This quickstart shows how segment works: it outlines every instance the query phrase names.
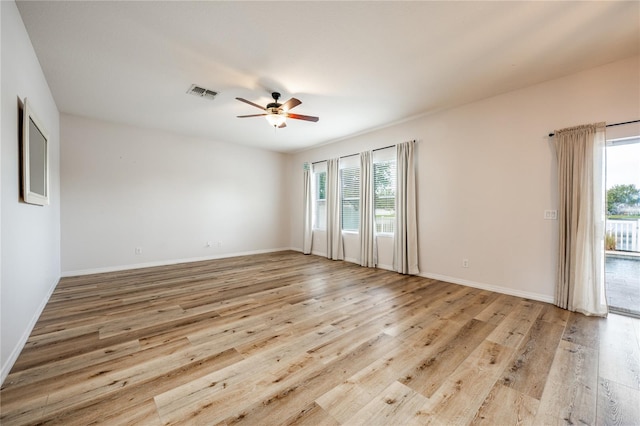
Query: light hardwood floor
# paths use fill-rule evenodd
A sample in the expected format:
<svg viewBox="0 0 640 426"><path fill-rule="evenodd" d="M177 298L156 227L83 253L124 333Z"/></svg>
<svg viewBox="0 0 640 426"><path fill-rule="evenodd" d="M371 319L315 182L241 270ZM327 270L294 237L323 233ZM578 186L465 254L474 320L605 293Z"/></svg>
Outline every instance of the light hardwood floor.
<svg viewBox="0 0 640 426"><path fill-rule="evenodd" d="M640 321L611 314L607 320L570 313L548 304L418 277L411 277L289 251L260 255L62 279L0 391L0 421L1 425L32 424L251 424L365 425L452 424L640 424Z"/></svg>

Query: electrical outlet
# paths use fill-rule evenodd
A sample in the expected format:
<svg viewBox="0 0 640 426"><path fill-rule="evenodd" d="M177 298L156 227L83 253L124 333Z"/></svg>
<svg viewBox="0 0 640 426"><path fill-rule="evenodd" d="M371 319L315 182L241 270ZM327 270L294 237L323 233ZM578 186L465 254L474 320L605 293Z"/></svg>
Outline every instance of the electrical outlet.
<svg viewBox="0 0 640 426"><path fill-rule="evenodd" d="M213 242L211 241L207 241L206 246L207 248L211 248L213 246Z"/></svg>
<svg viewBox="0 0 640 426"><path fill-rule="evenodd" d="M469 266L469 260L467 259L463 259L462 262L462 267L464 268L468 268Z"/></svg>
<svg viewBox="0 0 640 426"><path fill-rule="evenodd" d="M137 255L141 255L142 253L142 248L140 247L136 247L135 250L135 254Z"/></svg>
<svg viewBox="0 0 640 426"><path fill-rule="evenodd" d="M544 219L547 220L557 220L557 210L545 210L544 213Z"/></svg>

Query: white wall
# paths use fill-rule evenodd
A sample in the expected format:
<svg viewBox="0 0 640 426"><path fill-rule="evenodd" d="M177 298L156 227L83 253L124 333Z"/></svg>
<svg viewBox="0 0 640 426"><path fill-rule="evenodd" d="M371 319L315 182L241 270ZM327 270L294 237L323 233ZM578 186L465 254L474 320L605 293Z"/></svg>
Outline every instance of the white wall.
<svg viewBox="0 0 640 426"><path fill-rule="evenodd" d="M286 176L286 156L282 154L251 148L63 114L61 118L62 244L62 270L64 275L137 267L282 249L289 246L289 218ZM136 247L142 248L142 254L135 254ZM212 247L205 246L209 240L213 243Z"/></svg>
<svg viewBox="0 0 640 426"><path fill-rule="evenodd" d="M5 378L28 337L60 275L60 192L59 169L59 113L14 1L1 1L0 5L1 15L1 122L1 203L0 236L1 240L0 325L0 346L1 382ZM34 111L49 133L50 175L50 206L39 206L25 204L20 197L19 136L19 115L24 97L28 99Z"/></svg>
<svg viewBox="0 0 640 426"><path fill-rule="evenodd" d="M554 154L548 133L556 129L598 121L621 122L640 118L640 58L635 57L449 110L426 116L291 156L289 170L292 196L291 247L301 248L302 164L377 148L413 139L417 140L419 263L421 275L546 301L553 300L556 260L557 222L542 219L544 209L557 209L556 171ZM462 258L469 259L470 268L462 268ZM359 256L352 251L344 254L351 258ZM322 242L313 249L323 252Z"/></svg>

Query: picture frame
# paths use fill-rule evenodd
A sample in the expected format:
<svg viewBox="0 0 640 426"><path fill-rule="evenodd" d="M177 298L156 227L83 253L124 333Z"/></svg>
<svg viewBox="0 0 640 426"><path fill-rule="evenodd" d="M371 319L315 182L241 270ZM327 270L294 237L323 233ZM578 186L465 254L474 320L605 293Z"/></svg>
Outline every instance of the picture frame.
<svg viewBox="0 0 640 426"><path fill-rule="evenodd" d="M31 204L43 206L49 204L49 135L42 123L34 113L28 100L25 97L23 110L22 131L22 193L24 202Z"/></svg>

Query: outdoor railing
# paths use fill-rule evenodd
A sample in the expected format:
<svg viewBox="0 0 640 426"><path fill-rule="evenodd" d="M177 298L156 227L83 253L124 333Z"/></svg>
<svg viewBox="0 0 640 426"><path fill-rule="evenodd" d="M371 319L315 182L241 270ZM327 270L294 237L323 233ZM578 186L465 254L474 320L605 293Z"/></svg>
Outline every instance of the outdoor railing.
<svg viewBox="0 0 640 426"><path fill-rule="evenodd" d="M616 241L616 250L640 252L640 219L635 220L606 220L606 232L614 236Z"/></svg>

